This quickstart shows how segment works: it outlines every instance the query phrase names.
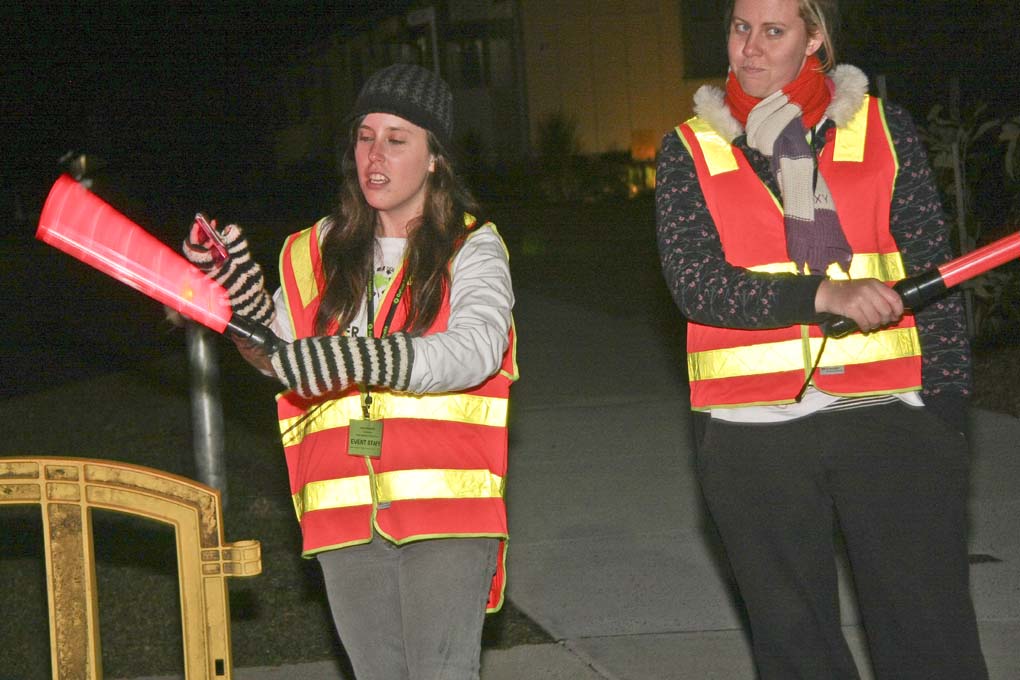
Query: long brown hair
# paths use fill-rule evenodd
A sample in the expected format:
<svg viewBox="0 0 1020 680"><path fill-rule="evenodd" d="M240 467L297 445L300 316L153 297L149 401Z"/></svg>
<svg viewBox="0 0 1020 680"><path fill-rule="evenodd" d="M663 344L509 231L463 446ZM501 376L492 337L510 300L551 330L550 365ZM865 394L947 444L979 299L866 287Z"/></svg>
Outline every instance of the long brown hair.
<svg viewBox="0 0 1020 680"><path fill-rule="evenodd" d="M462 213L478 211L475 201L454 171L449 156L432 133L427 131L429 152L436 157L434 170L428 176L423 214L410 226L405 256L405 276L409 282L405 299L408 305L408 321L404 330L417 335L428 329L438 315L449 280L448 264L459 242L467 232ZM366 201L360 187L354 151L356 137L362 118L358 118L351 126L348 146L342 161L342 178L338 205L331 217L332 225L323 238L321 249L325 286L316 315L316 333L325 334L337 321L341 330L346 329L358 313L364 299L368 277L372 274L377 218L376 212Z"/></svg>

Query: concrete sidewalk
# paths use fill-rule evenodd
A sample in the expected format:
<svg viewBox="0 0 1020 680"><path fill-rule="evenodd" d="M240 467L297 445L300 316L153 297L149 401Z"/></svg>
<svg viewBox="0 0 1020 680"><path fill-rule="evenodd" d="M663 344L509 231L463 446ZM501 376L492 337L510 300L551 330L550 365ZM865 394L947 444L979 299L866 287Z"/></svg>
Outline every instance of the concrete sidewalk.
<svg viewBox="0 0 1020 680"><path fill-rule="evenodd" d="M749 651L713 541L706 534L699 493L691 470L687 428L687 394L681 373L683 352L641 319L619 318L523 294L517 309L523 379L515 391L511 431L509 599L560 642L483 652L483 680L752 680L754 673ZM973 587L986 657L994 680L1020 678L1020 499L1016 491L1020 482L1020 419L979 411L974 414ZM330 662L275 668L239 668L234 675L242 680L341 680L340 670ZM846 634L858 659L866 658L849 585L842 578Z"/></svg>
<svg viewBox="0 0 1020 680"><path fill-rule="evenodd" d="M640 320L614 318L567 305L525 297L518 312L524 378L515 397L520 408L513 423L509 496L512 534L509 597L591 669L570 677L597 677L632 680L700 679L752 680L754 673L747 642L710 534L706 534L700 496L691 469L687 425L687 391L678 372L683 365L683 349L663 345L661 335ZM973 418L972 581L984 649L993 679L1020 678L1020 419L977 410ZM862 635L847 578L841 579L847 636L857 657L864 660ZM519 678L563 677L529 666L520 668ZM562 362L563 347L569 347L570 364Z"/></svg>

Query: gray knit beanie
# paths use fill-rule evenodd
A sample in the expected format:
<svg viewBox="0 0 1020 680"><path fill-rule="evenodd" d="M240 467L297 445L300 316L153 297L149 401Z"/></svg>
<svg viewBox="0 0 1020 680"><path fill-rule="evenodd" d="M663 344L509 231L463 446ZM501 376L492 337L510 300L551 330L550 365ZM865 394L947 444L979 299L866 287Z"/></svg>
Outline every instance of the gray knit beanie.
<svg viewBox="0 0 1020 680"><path fill-rule="evenodd" d="M361 89L350 116L351 121L372 112L397 115L433 133L444 148L449 150L453 132L452 93L448 85L437 75L431 71L414 64L398 63L380 70L371 75Z"/></svg>

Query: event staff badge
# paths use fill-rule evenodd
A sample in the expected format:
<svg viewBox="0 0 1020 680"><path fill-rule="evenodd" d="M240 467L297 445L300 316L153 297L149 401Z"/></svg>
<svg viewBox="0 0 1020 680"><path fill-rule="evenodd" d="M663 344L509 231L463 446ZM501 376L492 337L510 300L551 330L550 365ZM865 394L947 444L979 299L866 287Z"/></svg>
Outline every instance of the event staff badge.
<svg viewBox="0 0 1020 680"><path fill-rule="evenodd" d="M372 420L370 414L370 408L372 401L372 396L366 386L362 386L362 401L363 419L351 419L349 426L349 446L348 451L349 455L365 456L375 458L380 457L381 453L383 422L379 420Z"/></svg>
<svg viewBox="0 0 1020 680"><path fill-rule="evenodd" d="M381 455L383 421L351 419L349 429L349 454L377 458Z"/></svg>

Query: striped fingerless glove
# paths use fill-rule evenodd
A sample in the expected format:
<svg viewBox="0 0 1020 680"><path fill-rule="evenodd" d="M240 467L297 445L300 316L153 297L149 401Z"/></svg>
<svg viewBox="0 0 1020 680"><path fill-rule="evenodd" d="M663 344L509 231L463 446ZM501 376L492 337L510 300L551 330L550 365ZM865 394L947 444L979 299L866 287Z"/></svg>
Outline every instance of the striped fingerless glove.
<svg viewBox="0 0 1020 680"><path fill-rule="evenodd" d="M282 383L305 398L314 398L328 393L341 391L352 385L361 384L401 391L406 390L409 384L413 357L413 349L411 337L401 331L383 338L373 338L338 336L320 336L305 338L284 345L270 357L275 374Z"/></svg>
<svg viewBox="0 0 1020 680"><path fill-rule="evenodd" d="M252 321L266 325L271 324L275 316L273 301L266 288L262 269L253 259L240 227L232 223L219 232L228 252L228 257L223 263L217 265L203 234L197 225L193 226L181 248L186 258L218 283L227 291L230 304L234 312Z"/></svg>

